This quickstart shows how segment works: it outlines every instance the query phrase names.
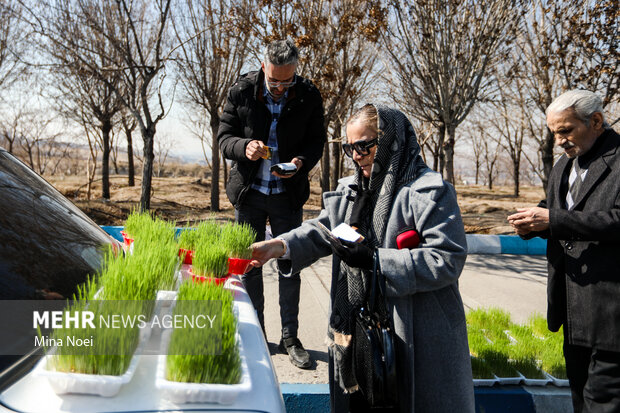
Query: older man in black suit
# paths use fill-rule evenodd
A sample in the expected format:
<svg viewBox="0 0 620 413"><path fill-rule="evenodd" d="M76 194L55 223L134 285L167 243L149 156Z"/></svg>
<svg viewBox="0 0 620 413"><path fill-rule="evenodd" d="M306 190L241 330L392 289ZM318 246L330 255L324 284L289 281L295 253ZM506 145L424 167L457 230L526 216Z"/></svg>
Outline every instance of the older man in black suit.
<svg viewBox="0 0 620 413"><path fill-rule="evenodd" d="M565 151L552 170L547 191L547 199L535 207L522 209L507 218L517 233L524 238L539 236L548 239L547 249L548 265L548 326L551 331L557 331L564 325L564 352L575 412L620 412L620 149L620 137L605 121L600 97L589 91L573 90L560 95L547 109L547 126L554 135L556 144Z"/></svg>

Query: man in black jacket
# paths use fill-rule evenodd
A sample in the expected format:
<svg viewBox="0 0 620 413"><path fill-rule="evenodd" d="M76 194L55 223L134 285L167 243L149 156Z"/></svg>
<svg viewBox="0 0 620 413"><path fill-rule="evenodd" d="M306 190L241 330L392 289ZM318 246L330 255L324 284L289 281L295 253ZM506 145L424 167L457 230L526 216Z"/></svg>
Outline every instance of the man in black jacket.
<svg viewBox="0 0 620 413"><path fill-rule="evenodd" d="M547 109L547 125L564 153L552 169L547 190L547 200L540 203L538 207L521 209L507 218L517 233L525 238L540 236L548 239L547 251L548 263L548 326L551 331L557 331L564 325L564 352L575 412L620 412L620 137L605 121L600 97L591 92L574 89L558 97Z"/></svg>
<svg viewBox="0 0 620 413"><path fill-rule="evenodd" d="M322 99L318 90L310 81L295 74L298 58L298 50L290 40L279 40L268 45L261 70L242 75L230 90L220 121L218 140L224 156L233 161L226 192L235 209L236 221L250 224L257 233L257 242L264 239L267 218L270 223L272 234L276 236L298 227L302 221L302 208L310 193L308 173L320 159L326 139ZM300 287L299 273L286 278L281 273L289 273L290 261L279 259L279 299L282 328L282 339L279 347L281 351L288 353L292 363L301 368L309 368L311 364L310 358L297 337ZM264 304L262 268L254 268L242 278L264 330ZM284 174L271 171L271 167L279 163L293 163L292 174Z"/></svg>

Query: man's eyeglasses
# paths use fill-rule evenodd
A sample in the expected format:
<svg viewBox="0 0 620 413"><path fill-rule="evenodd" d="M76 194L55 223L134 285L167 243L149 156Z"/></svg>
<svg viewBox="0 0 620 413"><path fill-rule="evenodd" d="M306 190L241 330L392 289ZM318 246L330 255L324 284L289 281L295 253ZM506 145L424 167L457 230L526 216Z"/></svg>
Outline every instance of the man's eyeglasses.
<svg viewBox="0 0 620 413"><path fill-rule="evenodd" d="M378 137L367 141L358 141L352 144L347 143L342 145L345 154L349 157L353 158L353 150L355 150L359 155L364 156L368 155L370 153L370 149L376 145L378 141Z"/></svg>
<svg viewBox="0 0 620 413"><path fill-rule="evenodd" d="M294 75L292 81L285 82L283 81L279 81L273 82L266 79L266 81L267 85L271 88L277 88L281 87L288 88L292 86L296 83L296 75Z"/></svg>

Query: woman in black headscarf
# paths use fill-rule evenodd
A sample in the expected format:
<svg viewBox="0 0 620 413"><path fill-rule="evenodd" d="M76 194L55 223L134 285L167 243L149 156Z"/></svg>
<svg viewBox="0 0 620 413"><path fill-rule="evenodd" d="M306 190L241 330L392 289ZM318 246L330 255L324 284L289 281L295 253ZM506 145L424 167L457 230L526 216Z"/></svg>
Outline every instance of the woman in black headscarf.
<svg viewBox="0 0 620 413"><path fill-rule="evenodd" d="M465 234L453 187L442 180L440 175L426 166L419 153L420 149L411 124L402 112L377 105L365 105L347 121L347 144L342 145L345 152L356 164L356 175L340 180L338 190L323 194L325 207L318 218L307 221L300 227L275 239L253 245L254 265L262 265L271 258L290 259L295 273L323 256L334 254L331 292L331 310L328 332L330 348L330 388L332 411L361 411L365 406L365 398L360 394L352 363L353 315L367 297L369 279L377 250L378 263L386 282L386 295L389 314L392 318L396 339L399 410L405 412L474 412L474 399L471 369L464 312L457 282L466 258ZM318 224L332 229L343 222L355 227L364 238L363 242L332 246ZM419 237L419 244L412 243L400 248L397 239L405 233Z"/></svg>

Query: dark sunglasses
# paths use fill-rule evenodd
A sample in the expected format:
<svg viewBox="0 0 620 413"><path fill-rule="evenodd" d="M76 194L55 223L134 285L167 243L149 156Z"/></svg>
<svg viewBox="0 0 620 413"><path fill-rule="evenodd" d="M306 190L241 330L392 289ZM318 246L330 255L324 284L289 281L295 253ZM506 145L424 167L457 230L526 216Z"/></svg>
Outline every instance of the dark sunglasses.
<svg viewBox="0 0 620 413"><path fill-rule="evenodd" d="M376 145L378 141L378 137L367 141L358 141L352 144L346 143L342 145L344 152L348 157L353 157L353 150L355 150L359 155L364 156L368 155L370 153L370 149Z"/></svg>

